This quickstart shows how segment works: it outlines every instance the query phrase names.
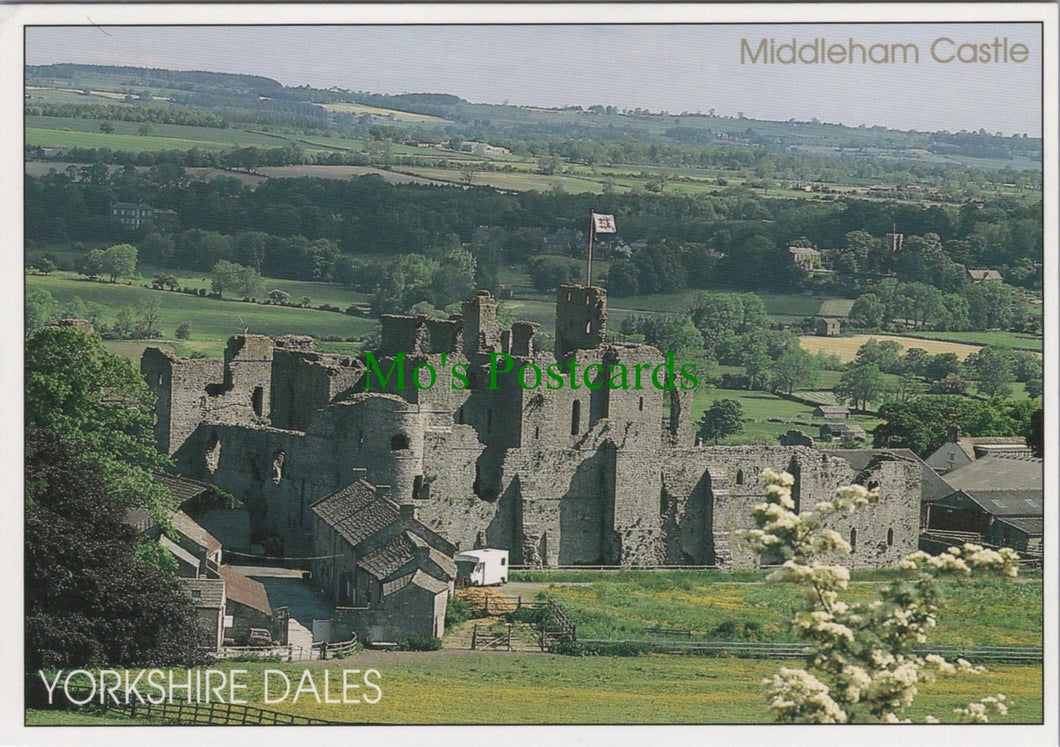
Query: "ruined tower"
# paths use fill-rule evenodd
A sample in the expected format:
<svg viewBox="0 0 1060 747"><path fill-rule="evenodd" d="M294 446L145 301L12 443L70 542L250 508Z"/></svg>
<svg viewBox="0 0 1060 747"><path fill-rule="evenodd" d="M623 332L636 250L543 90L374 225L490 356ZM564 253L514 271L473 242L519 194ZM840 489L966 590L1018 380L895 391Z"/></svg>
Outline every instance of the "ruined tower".
<svg viewBox="0 0 1060 747"><path fill-rule="evenodd" d="M573 350L580 349L592 349L600 346L604 340L606 325L606 290L593 286L562 285L557 290L555 341L555 350L557 357L563 357Z"/></svg>

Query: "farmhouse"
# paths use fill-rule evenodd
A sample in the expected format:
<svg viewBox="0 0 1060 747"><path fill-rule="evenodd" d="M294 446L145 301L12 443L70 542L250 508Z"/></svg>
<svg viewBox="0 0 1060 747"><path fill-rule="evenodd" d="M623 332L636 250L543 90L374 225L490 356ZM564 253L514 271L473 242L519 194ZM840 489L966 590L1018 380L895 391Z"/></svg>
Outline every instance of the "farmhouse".
<svg viewBox="0 0 1060 747"><path fill-rule="evenodd" d="M1044 504L1043 479L1043 461L1037 458L988 455L948 473L944 479L954 492L929 506L928 529L978 533L985 543L1007 545L1026 552L1042 552Z"/></svg>
<svg viewBox="0 0 1060 747"><path fill-rule="evenodd" d="M178 214L170 209L158 209L144 203L118 202L112 206L111 214L119 219L123 226L130 229L136 229L149 222L160 226L173 227L177 226L179 222Z"/></svg>
<svg viewBox="0 0 1060 747"><path fill-rule="evenodd" d="M997 270L989 269L968 269L967 274L972 282L977 284L986 281L1002 281L1003 277Z"/></svg>
<svg viewBox="0 0 1060 747"><path fill-rule="evenodd" d="M978 437L963 437L959 426L951 425L947 441L924 460L939 474L945 474L969 464L979 458L988 455L1023 457L1031 457L1032 453L1023 437L1000 437L996 436Z"/></svg>
<svg viewBox="0 0 1060 747"><path fill-rule="evenodd" d="M329 554L330 531L342 532L320 511L361 481L383 492L392 525L394 512L419 522L404 529L443 553L428 531L456 550L495 548L509 551L512 563L544 566L694 564L748 569L763 561L735 539L738 531L753 526L751 510L763 497L762 470L783 468L795 475L797 500L811 506L845 483L879 484L884 500L857 516L830 519L842 534L857 526L858 547L844 562L857 566L890 566L916 547L920 497L920 464L896 453L878 452L865 469L854 469L846 459L805 446L696 446L689 389L682 390L667 376L663 353L648 345L605 342L606 292L598 287L562 286L557 290L555 347L551 352L537 348L534 323L516 322L507 330L497 322L495 298L482 290L449 319L389 315L381 318L381 345L372 358L317 353L308 337L240 335L229 340L223 360L180 358L154 347L145 351L140 367L157 399L157 440L185 477L216 485L244 503L256 541L292 558ZM369 574L368 586L350 580L356 603L375 604L361 591L411 578L391 566L364 568L365 537L344 538L347 561L323 582L336 598L348 593L336 577ZM619 368L661 371L658 385L613 385L603 372ZM526 388L523 367L562 370L562 388ZM413 387L414 372L429 365L436 374L432 388ZM391 375L385 383L368 374L370 364ZM490 367L502 354L512 363L502 372ZM416 569L439 582L448 581L423 564Z"/></svg>
<svg viewBox="0 0 1060 747"><path fill-rule="evenodd" d="M857 424L849 423L824 423L820 428L820 438L825 441L838 440L865 441L867 437L867 434L863 427Z"/></svg>
<svg viewBox="0 0 1060 747"><path fill-rule="evenodd" d="M821 255L817 249L809 247L799 246L789 246L787 249L794 263L798 266L806 270L810 270L819 267Z"/></svg>

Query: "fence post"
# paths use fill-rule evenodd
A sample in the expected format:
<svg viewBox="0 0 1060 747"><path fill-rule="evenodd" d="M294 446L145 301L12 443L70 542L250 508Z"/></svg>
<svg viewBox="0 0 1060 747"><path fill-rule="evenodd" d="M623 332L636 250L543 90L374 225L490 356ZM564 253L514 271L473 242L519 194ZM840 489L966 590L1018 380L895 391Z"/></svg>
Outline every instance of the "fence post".
<svg viewBox="0 0 1060 747"><path fill-rule="evenodd" d="M512 625L511 623L507 623L507 651L511 652L511 645Z"/></svg>
<svg viewBox="0 0 1060 747"><path fill-rule="evenodd" d="M477 623L475 623L473 629L472 637L471 642L471 649L474 650L476 649L477 631Z"/></svg>

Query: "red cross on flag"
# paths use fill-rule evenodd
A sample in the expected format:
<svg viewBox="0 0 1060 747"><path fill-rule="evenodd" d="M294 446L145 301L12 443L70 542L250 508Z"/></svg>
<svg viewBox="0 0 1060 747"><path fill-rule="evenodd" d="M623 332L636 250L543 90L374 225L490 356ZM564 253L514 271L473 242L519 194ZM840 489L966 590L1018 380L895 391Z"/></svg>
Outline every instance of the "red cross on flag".
<svg viewBox="0 0 1060 747"><path fill-rule="evenodd" d="M616 233L616 227L615 220L613 215L597 214L593 213L594 227L595 233Z"/></svg>

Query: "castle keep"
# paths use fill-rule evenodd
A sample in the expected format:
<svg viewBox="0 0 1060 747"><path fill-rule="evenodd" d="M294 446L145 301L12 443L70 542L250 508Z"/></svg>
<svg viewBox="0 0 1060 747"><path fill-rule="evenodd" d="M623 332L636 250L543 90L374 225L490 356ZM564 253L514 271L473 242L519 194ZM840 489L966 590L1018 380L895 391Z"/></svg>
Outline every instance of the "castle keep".
<svg viewBox="0 0 1060 747"><path fill-rule="evenodd" d="M690 420L692 389L659 389L649 381L651 371L666 359L654 346L606 342L606 292L598 287L562 286L557 290L555 350L537 349L534 323L518 322L502 330L492 295L481 291L448 320L392 315L381 317L381 345L372 358L316 353L309 337L242 335L230 338L223 360L183 359L156 348L145 350L140 367L158 401L157 439L183 476L213 483L245 502L257 540L292 557L310 557L322 539L311 505L360 480L388 488L388 499L457 549L492 547L510 550L512 563L538 565L613 564L710 564L741 569L767 561L734 542L735 531L752 527L751 508L765 496L760 474L767 466L794 474L796 500L809 507L851 482L880 488L881 503L830 524L855 547L843 561L856 566L888 566L917 548L921 465L893 452L828 452L804 446L699 446ZM573 359L581 369L557 388L528 388L520 377L525 366L566 368ZM606 372L618 366L646 371L642 388L610 386ZM504 374L490 371L491 355L509 355L513 364ZM432 387L417 388L414 384L426 363L437 373ZM384 388L369 368L372 363L390 375ZM454 366L466 366L462 379L454 379Z"/></svg>

